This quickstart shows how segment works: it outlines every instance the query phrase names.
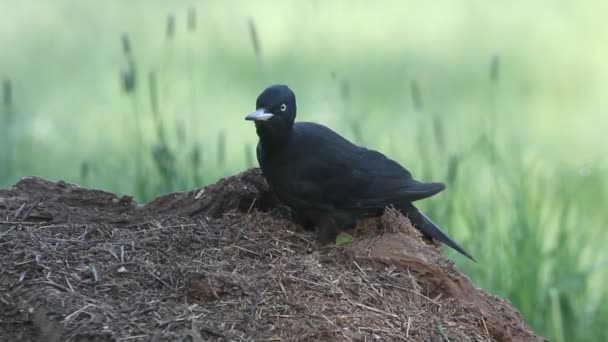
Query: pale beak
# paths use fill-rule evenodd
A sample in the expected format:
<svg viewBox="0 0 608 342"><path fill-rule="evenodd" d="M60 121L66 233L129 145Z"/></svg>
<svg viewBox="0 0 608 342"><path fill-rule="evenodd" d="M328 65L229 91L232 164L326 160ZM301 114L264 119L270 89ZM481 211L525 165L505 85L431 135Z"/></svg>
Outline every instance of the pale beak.
<svg viewBox="0 0 608 342"><path fill-rule="evenodd" d="M261 108L250 114L245 117L245 120L256 121L264 121L268 120L274 116L272 113L266 112L265 108Z"/></svg>

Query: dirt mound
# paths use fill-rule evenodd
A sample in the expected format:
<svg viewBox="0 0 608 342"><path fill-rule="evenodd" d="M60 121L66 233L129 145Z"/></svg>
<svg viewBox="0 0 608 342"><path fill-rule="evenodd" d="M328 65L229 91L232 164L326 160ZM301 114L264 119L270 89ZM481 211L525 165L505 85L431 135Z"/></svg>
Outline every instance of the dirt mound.
<svg viewBox="0 0 608 342"><path fill-rule="evenodd" d="M70 184L28 177L7 190L0 190L0 336L7 341L99 341L254 340L259 341L304 340L350 341L370 339L428 341L543 341L524 322L520 314L507 302L474 287L434 245L426 243L404 217L390 209L380 218L367 219L358 225L353 244L329 248L317 248L310 232L302 230L286 218L257 169L253 169L203 189L167 195L142 206L128 197L120 198L108 192L83 189Z"/></svg>

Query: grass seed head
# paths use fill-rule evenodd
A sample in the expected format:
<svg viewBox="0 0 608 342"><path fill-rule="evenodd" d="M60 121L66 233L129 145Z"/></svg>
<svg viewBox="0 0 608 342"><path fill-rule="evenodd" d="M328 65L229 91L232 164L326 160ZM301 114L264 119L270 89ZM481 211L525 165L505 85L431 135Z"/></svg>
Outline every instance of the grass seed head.
<svg viewBox="0 0 608 342"><path fill-rule="evenodd" d="M254 21L250 18L248 21L249 30L250 34L250 39L251 39L254 52L257 58L261 58L261 48L258 34L256 26Z"/></svg>
<svg viewBox="0 0 608 342"><path fill-rule="evenodd" d="M11 78L5 78L2 83L2 103L5 108L11 108L13 103L13 90L12 83L10 79Z"/></svg>
<svg viewBox="0 0 608 342"><path fill-rule="evenodd" d="M169 14L167 17L166 24L166 38L169 40L173 39L173 38L175 34L175 22L176 20L174 15L173 14Z"/></svg>
<svg viewBox="0 0 608 342"><path fill-rule="evenodd" d="M196 10L194 7L190 7L188 11L187 16L187 28L189 32L195 32L197 27L197 15Z"/></svg>

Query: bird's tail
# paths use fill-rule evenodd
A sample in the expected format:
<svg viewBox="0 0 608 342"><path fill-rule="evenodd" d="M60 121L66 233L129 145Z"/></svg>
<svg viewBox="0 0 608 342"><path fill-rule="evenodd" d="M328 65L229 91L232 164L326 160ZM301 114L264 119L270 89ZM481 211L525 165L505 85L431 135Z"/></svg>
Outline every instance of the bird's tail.
<svg viewBox="0 0 608 342"><path fill-rule="evenodd" d="M408 203L400 208L402 213L406 215L414 226L424 234L444 243L473 261L477 262L470 254L465 251L463 247L453 240L445 233L432 221L410 203Z"/></svg>

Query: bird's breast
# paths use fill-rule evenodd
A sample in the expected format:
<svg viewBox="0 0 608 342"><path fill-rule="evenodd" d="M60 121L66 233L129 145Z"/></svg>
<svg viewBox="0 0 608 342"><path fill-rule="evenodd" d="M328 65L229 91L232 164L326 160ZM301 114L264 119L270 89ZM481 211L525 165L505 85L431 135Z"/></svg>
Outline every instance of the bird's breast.
<svg viewBox="0 0 608 342"><path fill-rule="evenodd" d="M296 176L298 167L297 162L281 155L272 155L271 159L269 155L265 154L261 156L259 161L262 172L266 180L272 191L276 193L281 198L285 201L285 194L288 194L292 186L291 184Z"/></svg>

